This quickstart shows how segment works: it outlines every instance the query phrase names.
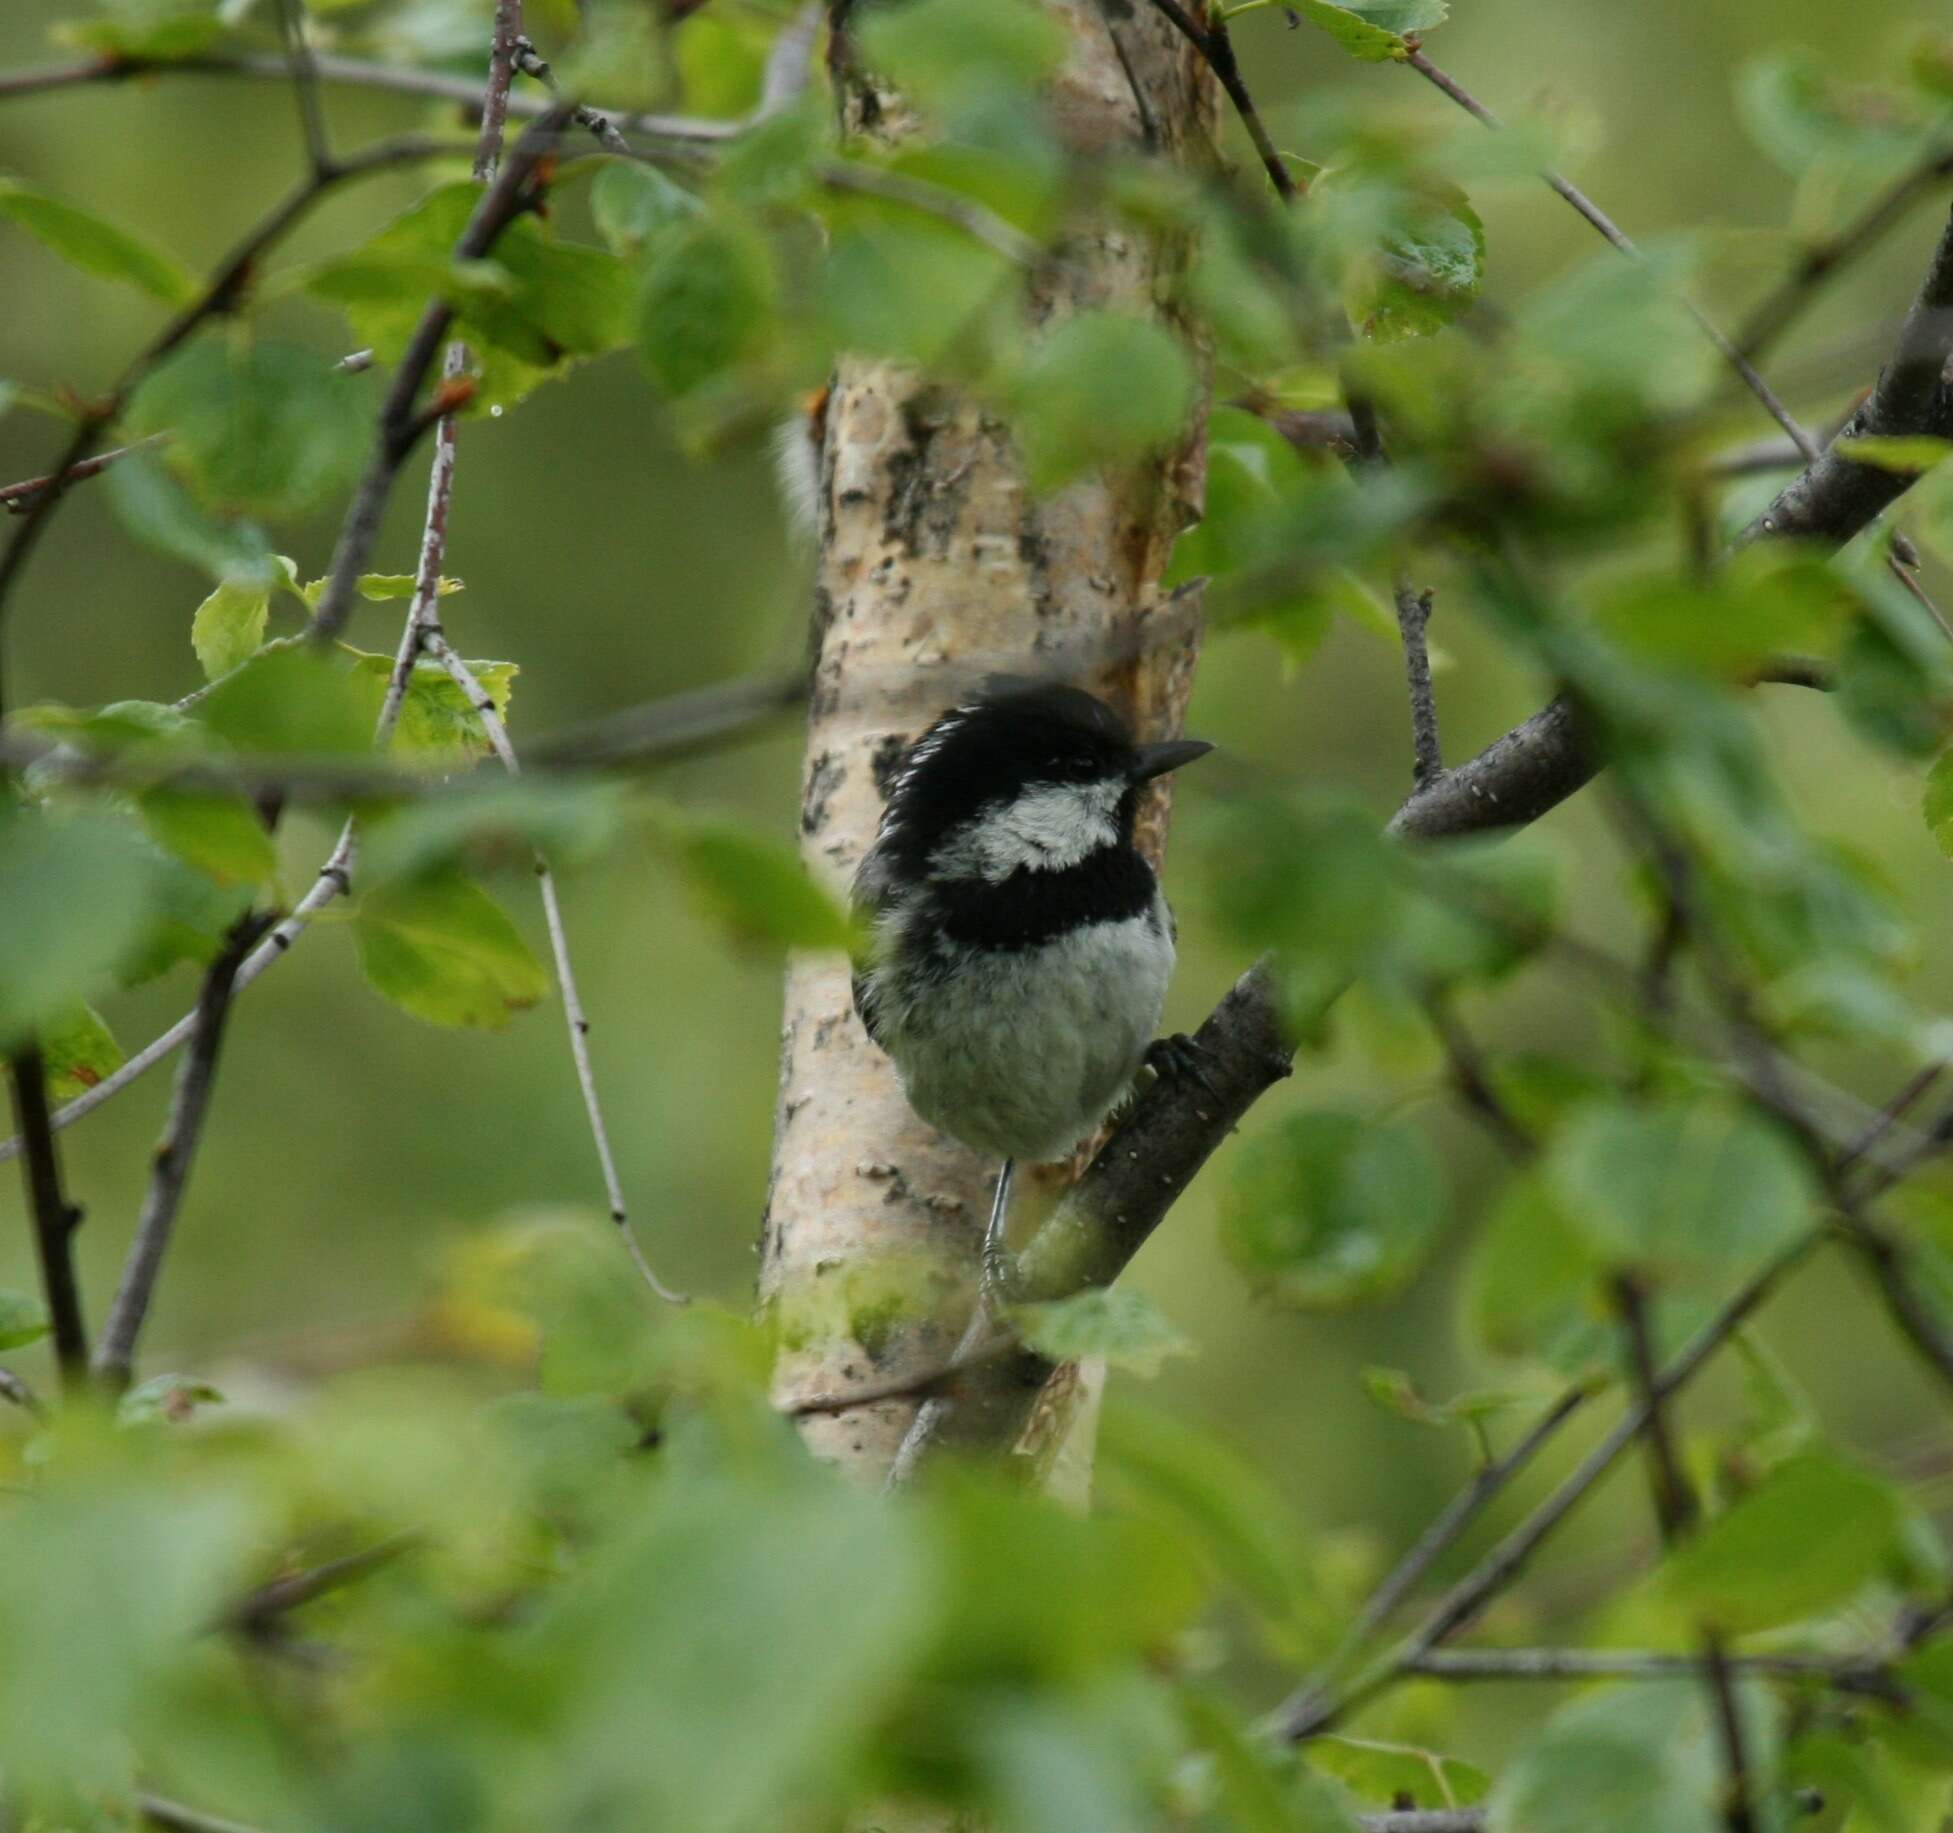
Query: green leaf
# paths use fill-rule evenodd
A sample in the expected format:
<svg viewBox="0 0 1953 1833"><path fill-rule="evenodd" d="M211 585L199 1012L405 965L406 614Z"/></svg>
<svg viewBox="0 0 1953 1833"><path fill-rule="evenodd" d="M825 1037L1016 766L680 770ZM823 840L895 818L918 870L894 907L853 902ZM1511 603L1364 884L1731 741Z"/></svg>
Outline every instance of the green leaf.
<svg viewBox="0 0 1953 1833"><path fill-rule="evenodd" d="M730 822L684 820L667 815L660 821L659 834L675 860L689 890L706 915L729 930L738 942L772 948L846 949L854 936L848 914L809 876L792 849Z"/></svg>
<svg viewBox="0 0 1953 1833"><path fill-rule="evenodd" d="M1491 1779L1474 1765L1421 1748L1333 1734L1310 1742L1306 1755L1311 1766L1338 1779L1364 1801L1393 1802L1405 1807L1437 1809L1470 1806L1484 1799Z"/></svg>
<svg viewBox="0 0 1953 1833"><path fill-rule="evenodd" d="M703 209L698 199L651 165L632 160L618 159L606 162L591 187L591 209L598 230L616 252L634 254L668 225L699 215Z"/></svg>
<svg viewBox="0 0 1953 1833"><path fill-rule="evenodd" d="M241 797L156 787L139 795L138 804L146 829L161 847L222 885L258 886L276 875L277 857L272 837L251 805Z"/></svg>
<svg viewBox="0 0 1953 1833"><path fill-rule="evenodd" d="M1307 1308L1337 1307L1389 1297L1409 1282L1435 1244L1444 1216L1437 1172L1421 1136L1408 1128L1333 1110L1291 1116L1247 1144L1223 1203L1224 1243L1231 1258L1258 1290L1285 1303Z"/></svg>
<svg viewBox="0 0 1953 1833"><path fill-rule="evenodd" d="M644 1527L589 1557L577 1586L562 1588L528 1643L534 1659L579 1705L549 1732L560 1779L555 1806L569 1822L609 1817L602 1804L628 1801L635 1823L696 1833L738 1833L795 1819L811 1782L846 1770L898 1697L935 1617L938 1582L911 1519L836 1481L807 1475L787 1492L708 1478L665 1487Z"/></svg>
<svg viewBox="0 0 1953 1833"><path fill-rule="evenodd" d="M9 220L72 265L94 275L128 284L171 306L181 306L197 293L196 282L174 258L150 243L82 209L39 192L16 179L0 178L0 219Z"/></svg>
<svg viewBox="0 0 1953 1833"><path fill-rule="evenodd" d="M105 475L104 488L113 509L129 533L144 544L203 571L215 579L274 578L275 563L264 534L252 523L213 517L199 506L185 487L151 451L138 451L117 462Z"/></svg>
<svg viewBox="0 0 1953 1833"><path fill-rule="evenodd" d="M51 35L60 41L110 60L165 62L190 57L208 48L222 26L213 0L99 0L97 17L80 21L64 21L51 28Z"/></svg>
<svg viewBox="0 0 1953 1833"><path fill-rule="evenodd" d="M1466 1282L1464 1315L1473 1339L1496 1358L1519 1361L1537 1361L1573 1379L1586 1379L1611 1368L1618 1327L1601 1298L1602 1267L1588 1238L1570 1221L1539 1178L1529 1172L1513 1180L1476 1245Z"/></svg>
<svg viewBox="0 0 1953 1833"><path fill-rule="evenodd" d="M417 660L408 680L392 742L392 750L420 761L454 763L490 754L492 748L478 713L465 693L437 660ZM499 714L506 721L519 664L473 659L466 664ZM392 656L354 650L357 677L369 698L371 717L376 719L395 662Z"/></svg>
<svg viewBox="0 0 1953 1833"><path fill-rule="evenodd" d="M593 859L617 839L627 812L626 793L619 784L592 780L568 781L527 776L469 785L467 792L410 801L363 823L361 872L368 883L421 875L450 866L478 872L513 864L528 865L539 850L557 867Z"/></svg>
<svg viewBox="0 0 1953 1833"><path fill-rule="evenodd" d="M372 732L370 695L353 674L334 659L316 655L307 649L273 647L216 684L196 708L197 719L210 733L245 753L356 754L369 750Z"/></svg>
<svg viewBox="0 0 1953 1833"><path fill-rule="evenodd" d="M1012 388L1019 415L1017 426L1035 488L1051 489L1092 466L1130 461L1174 438L1182 429L1194 397L1194 371L1181 345L1166 329L1148 320L1095 310L1083 312L1062 325L1034 351Z"/></svg>
<svg viewBox="0 0 1953 1833"><path fill-rule="evenodd" d="M79 1002L41 1026L37 1036L52 1099L58 1103L75 1098L121 1066L126 1057L103 1018L88 1004Z"/></svg>
<svg viewBox="0 0 1953 1833"><path fill-rule="evenodd" d="M740 225L722 220L693 219L673 223L650 242L638 304L636 342L638 357L653 382L670 397L682 398L764 352L774 329L774 280L764 244Z"/></svg>
<svg viewBox="0 0 1953 1833"><path fill-rule="evenodd" d="M1308 21L1330 34L1346 51L1361 61L1402 60L1409 54L1405 34L1441 25L1448 14L1448 0L1344 0L1340 5L1328 0L1294 0L1295 8Z"/></svg>
<svg viewBox="0 0 1953 1833"><path fill-rule="evenodd" d="M1064 30L1052 16L1027 0L989 0L975 8L956 0L911 0L910 4L878 10L861 21L860 36L869 62L909 98L931 110L955 112L1001 91L1028 100L1029 92L1055 71L1067 46Z"/></svg>
<svg viewBox="0 0 1953 1833"><path fill-rule="evenodd" d="M1000 296L1013 270L1001 255L948 225L891 210L879 216L857 207L839 213L819 276L822 309L828 333L835 346L869 354L891 355L934 367L949 361L986 301Z"/></svg>
<svg viewBox="0 0 1953 1833"><path fill-rule="evenodd" d="M266 583L225 579L199 606L193 618L191 638L194 651L207 679L214 680L243 664L257 649L264 639L269 613L269 588Z"/></svg>
<svg viewBox="0 0 1953 1833"><path fill-rule="evenodd" d="M1663 1598L1701 1624L1727 1635L1746 1635L1839 1608L1865 1587L1895 1554L1901 1519L1900 1503L1890 1483L1836 1459L1814 1454L1785 1461L1671 1557L1655 1582Z"/></svg>
<svg viewBox="0 0 1953 1833"><path fill-rule="evenodd" d="M357 587L361 597L374 602L404 601L413 597L418 585L417 577L411 574L399 575L363 574L358 577ZM464 581L443 575L437 581L435 597L445 597L464 590ZM308 584L300 595L314 605L326 582L322 579Z"/></svg>
<svg viewBox="0 0 1953 1833"><path fill-rule="evenodd" d="M1373 1366L1361 1372L1365 1391L1380 1405L1400 1417L1414 1423L1438 1427L1471 1424L1537 1400L1537 1395L1510 1389L1486 1389L1467 1391L1444 1401L1432 1401L1421 1392L1407 1370Z"/></svg>
<svg viewBox="0 0 1953 1833"><path fill-rule="evenodd" d="M1023 1342L1054 1363L1098 1357L1115 1367L1147 1377L1154 1376L1167 1358L1194 1354L1195 1346L1148 1298L1123 1287L1089 1289L1063 1299L1014 1305L1008 1313Z"/></svg>
<svg viewBox="0 0 1953 1833"><path fill-rule="evenodd" d="M315 351L223 333L204 335L172 356L142 382L129 409L128 428L138 434L172 430L165 460L204 502L220 510L279 519L301 514L350 483L368 454L370 419L366 388Z"/></svg>
<svg viewBox="0 0 1953 1833"><path fill-rule="evenodd" d="M36 1299L14 1291L0 1290L0 1352L26 1346L44 1337L51 1327L45 1307Z"/></svg>
<svg viewBox="0 0 1953 1833"><path fill-rule="evenodd" d="M1599 1833L1599 1829L1660 1829L1660 1833L1723 1833L1718 1733L1708 1721L1707 1691L1695 1682L1660 1682L1601 1691L1579 1699L1555 1715L1500 1777L1489 1807L1489 1833ZM1761 1736L1745 1739L1757 1768L1763 1769L1769 1740ZM1753 1695L1744 1690L1745 1717L1756 1711Z"/></svg>
<svg viewBox="0 0 1953 1833"><path fill-rule="evenodd" d="M1113 1512L1154 1518L1250 1603L1276 1654L1295 1661L1324 1654L1333 1631L1330 1611L1313 1582L1309 1564L1295 1555L1307 1539L1293 1509L1251 1459L1204 1423L1194 1424L1154 1407L1141 1408L1126 1400L1107 1407L1101 1426L1100 1457L1093 1483Z"/></svg>
<svg viewBox="0 0 1953 1833"><path fill-rule="evenodd" d="M1917 476L1934 469L1953 451L1953 442L1926 435L1902 436L1862 436L1837 439L1834 443L1835 450L1857 463L1907 476Z"/></svg>
<svg viewBox="0 0 1953 1833"><path fill-rule="evenodd" d="M1923 795L1923 813L1928 827L1943 854L1953 859L1953 750L1941 755L1934 763L1926 778Z"/></svg>
<svg viewBox="0 0 1953 1833"><path fill-rule="evenodd" d="M549 989L549 977L502 909L482 888L457 874L439 874L377 889L361 899L354 926L361 967L373 988L407 1012L435 1024L496 1030L508 1027L512 1013L536 1004Z"/></svg>
<svg viewBox="0 0 1953 1833"><path fill-rule="evenodd" d="M1603 1257L1617 1264L1688 1270L1743 1268L1779 1248L1809 1224L1815 1199L1811 1177L1798 1153L1776 1128L1746 1108L1706 1096L1691 1101L1648 1104L1603 1101L1575 1115L1552 1142L1543 1172L1565 1215Z"/></svg>
<svg viewBox="0 0 1953 1833"><path fill-rule="evenodd" d="M52 817L32 809L0 807L0 939L0 1042L12 1042L42 1023L56 1021L105 984L144 928L155 874L153 858L128 826L96 816Z"/></svg>
<svg viewBox="0 0 1953 1833"><path fill-rule="evenodd" d="M1352 322L1365 338L1379 343L1430 335L1450 324L1477 300L1483 279L1485 243L1482 223L1462 191L1447 186L1439 194L1406 200L1400 223L1385 235L1352 305Z"/></svg>
<svg viewBox="0 0 1953 1833"><path fill-rule="evenodd" d="M1932 116L1918 98L1897 90L1874 92L1847 87L1807 49L1773 49L1751 60L1741 72L1736 91L1739 115L1754 141L1789 174L1802 180L1819 161L1880 173L1915 151Z"/></svg>

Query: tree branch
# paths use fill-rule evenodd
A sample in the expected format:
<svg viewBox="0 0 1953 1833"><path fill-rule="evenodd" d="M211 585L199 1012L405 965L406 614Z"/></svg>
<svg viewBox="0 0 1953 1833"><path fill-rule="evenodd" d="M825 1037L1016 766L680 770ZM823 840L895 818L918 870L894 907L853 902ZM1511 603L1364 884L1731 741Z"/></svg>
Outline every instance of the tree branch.
<svg viewBox="0 0 1953 1833"><path fill-rule="evenodd" d="M1652 1382L1649 1390L1549 1496L1438 1603L1426 1620L1348 1688L1326 1690L1311 1686L1298 1690L1271 1714L1269 1729L1285 1742L1300 1742L1326 1731L1356 1707L1398 1683L1421 1661L1471 1622L1518 1576L1539 1546L1646 1429L1651 1407L1660 1405L1692 1380L1780 1282L1824 1237L1820 1228L1800 1236L1761 1267Z"/></svg>
<svg viewBox="0 0 1953 1833"><path fill-rule="evenodd" d="M1819 447L1746 356L1692 300L1684 296L1684 307L1738 377L1790 437L1807 463L1817 461ZM1573 183L1550 168L1541 174L1543 181L1619 252L1639 260L1640 247ZM1460 84L1415 47L1404 61L1490 130L1503 131L1503 122Z"/></svg>
<svg viewBox="0 0 1953 1833"><path fill-rule="evenodd" d="M1859 216L1837 234L1810 247L1782 283L1756 307L1736 337L1736 349L1748 360L1758 359L1812 301L1823 284L1869 249L1925 191L1953 174L1953 154L1938 152L1913 166L1868 205Z"/></svg>
<svg viewBox="0 0 1953 1833"><path fill-rule="evenodd" d="M9 1058L10 1084L19 1140L25 1149L23 1179L34 1230L35 1248L51 1326L52 1343L65 1391L77 1388L87 1377L88 1343L71 1241L82 1214L65 1196L49 1108L45 1068L38 1046L31 1042L19 1046Z"/></svg>
<svg viewBox="0 0 1953 1833"><path fill-rule="evenodd" d="M311 167L315 177L331 169L333 162L321 103L317 68L305 32L303 0L278 0L279 20Z"/></svg>
<svg viewBox="0 0 1953 1833"><path fill-rule="evenodd" d="M1434 597L1430 590L1418 591L1401 579L1395 588L1395 611L1402 639L1413 736L1413 794L1443 775L1442 753L1426 634Z"/></svg>
<svg viewBox="0 0 1953 1833"><path fill-rule="evenodd" d="M1671 1546L1686 1534L1696 1517L1696 1501L1683 1473L1657 1385L1654 1355L1645 1294L1635 1273L1624 1271L1614 1280L1613 1295L1622 1326L1632 1384L1643 1419L1655 1510L1664 1545Z"/></svg>
<svg viewBox="0 0 1953 1833"><path fill-rule="evenodd" d="M1753 1806L1746 1741L1728 1660L1719 1639L1712 1635L1706 1641L1702 1669L1711 1694L1718 1735L1718 1746L1724 1777L1724 1817L1729 1833L1754 1833L1757 1825Z"/></svg>
<svg viewBox="0 0 1953 1833"><path fill-rule="evenodd" d="M1744 535L1745 540L1767 535L1816 538L1841 545L1869 524L1915 481L1911 476L1857 463L1839 449L1846 440L1862 437L1953 434L1953 398L1942 378L1953 347L1953 221L1943 229L1925 278L1902 326L1894 351L1875 387L1822 456L1792 480Z"/></svg>
<svg viewBox="0 0 1953 1833"><path fill-rule="evenodd" d="M204 976L189 1049L180 1068L136 1229L94 1359L95 1373L119 1390L129 1384L136 1342L143 1327L200 1141L216 1073L232 992L246 956L273 923L269 914L249 913L237 921Z"/></svg>
<svg viewBox="0 0 1953 1833"><path fill-rule="evenodd" d="M1178 30L1209 65L1245 127L1271 183L1283 202L1292 204L1303 194L1279 151L1275 146L1241 73L1223 12L1218 4L1212 6L1210 23L1203 27L1177 0L1151 0L1156 10Z"/></svg>

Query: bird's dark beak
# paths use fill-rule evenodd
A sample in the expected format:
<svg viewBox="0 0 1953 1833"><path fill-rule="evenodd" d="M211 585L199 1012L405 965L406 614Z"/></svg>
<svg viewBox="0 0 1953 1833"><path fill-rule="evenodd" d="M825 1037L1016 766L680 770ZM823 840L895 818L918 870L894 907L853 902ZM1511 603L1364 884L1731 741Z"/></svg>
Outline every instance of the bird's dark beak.
<svg viewBox="0 0 1953 1833"><path fill-rule="evenodd" d="M1129 773L1131 782L1139 783L1167 774L1195 761L1215 749L1210 742L1191 739L1181 739L1137 747L1134 761Z"/></svg>

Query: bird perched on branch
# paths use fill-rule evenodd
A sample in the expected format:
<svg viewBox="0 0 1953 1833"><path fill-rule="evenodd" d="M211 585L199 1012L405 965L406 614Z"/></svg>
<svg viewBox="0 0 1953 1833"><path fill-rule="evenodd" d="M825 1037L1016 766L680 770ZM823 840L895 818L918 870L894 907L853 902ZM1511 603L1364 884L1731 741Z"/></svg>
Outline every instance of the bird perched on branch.
<svg viewBox="0 0 1953 1833"><path fill-rule="evenodd" d="M1145 1066L1204 1079L1200 1051L1187 1037L1155 1038L1176 953L1173 921L1152 868L1133 843L1138 800L1145 784L1208 753L1209 743L1186 739L1139 745L1115 710L1081 688L998 678L933 724L908 752L852 891L868 940L853 984L855 1005L871 1037L892 1057L912 1108L940 1131L1004 1161L985 1245L986 1286L997 1284L1013 1162L1060 1158L1098 1125Z"/></svg>

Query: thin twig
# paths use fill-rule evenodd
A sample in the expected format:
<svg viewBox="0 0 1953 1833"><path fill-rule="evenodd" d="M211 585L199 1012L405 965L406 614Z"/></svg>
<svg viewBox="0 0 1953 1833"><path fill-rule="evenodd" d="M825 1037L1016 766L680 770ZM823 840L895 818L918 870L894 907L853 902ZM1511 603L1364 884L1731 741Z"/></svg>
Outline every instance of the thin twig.
<svg viewBox="0 0 1953 1833"><path fill-rule="evenodd" d="M37 1045L29 1041L12 1052L8 1065L18 1136L25 1149L23 1179L33 1223L35 1247L50 1323L52 1341L64 1392L76 1390L87 1379L88 1345L72 1240L82 1214L65 1196L48 1097L45 1064Z"/></svg>
<svg viewBox="0 0 1953 1833"><path fill-rule="evenodd" d="M1797 446L1806 463L1815 462L1821 449L1738 347L1714 324L1694 301L1684 296L1682 303L1722 357ZM1606 240L1621 253L1639 260L1640 248L1607 214L1561 173L1549 168L1541 174L1544 181ZM1503 131L1503 121L1446 72L1430 61L1419 48L1412 48L1404 61L1489 129Z"/></svg>
<svg viewBox="0 0 1953 1833"><path fill-rule="evenodd" d="M1560 1485L1437 1604L1426 1620L1349 1687L1335 1690L1301 1689L1271 1716L1270 1730L1284 1741L1298 1742L1325 1732L1355 1707L1395 1685L1421 1660L1474 1620L1521 1573L1535 1551L1645 1430L1650 1406L1664 1403L1698 1374L1778 1284L1824 1237L1823 1229L1812 1229L1799 1236L1764 1264L1656 1377L1647 1396L1635 1403Z"/></svg>
<svg viewBox="0 0 1953 1833"><path fill-rule="evenodd" d="M1622 1326L1632 1384L1643 1418L1655 1509L1664 1544L1672 1546L1688 1531L1696 1516L1695 1499L1682 1470L1661 1396L1657 1391L1655 1362L1646 1295L1636 1274L1623 1270L1613 1281L1613 1295Z"/></svg>
<svg viewBox="0 0 1953 1833"><path fill-rule="evenodd" d="M1737 351L1747 360L1756 361L1812 301L1824 282L1868 249L1931 186L1953 174L1953 155L1937 152L1905 171L1840 232L1808 248L1789 275L1755 308L1734 340Z"/></svg>
<svg viewBox="0 0 1953 1833"><path fill-rule="evenodd" d="M1420 789L1443 774L1442 754L1426 633L1434 602L1431 590L1418 591L1406 580L1400 579L1395 589L1395 610L1402 639L1413 736L1413 791Z"/></svg>
<svg viewBox="0 0 1953 1833"><path fill-rule="evenodd" d="M134 1798L137 1811L148 1824L175 1833L260 1833L257 1829L246 1824L214 1816L152 1793L139 1791Z"/></svg>
<svg viewBox="0 0 1953 1833"><path fill-rule="evenodd" d="M321 1597L353 1585L422 1543L421 1533L407 1529L360 1551L267 1581L230 1605L212 1625L256 1638L264 1637L282 1618Z"/></svg>
<svg viewBox="0 0 1953 1833"><path fill-rule="evenodd" d="M541 849L535 854L535 867L557 980L562 995L570 1047L612 1219L640 1276L660 1299L679 1306L689 1302L687 1296L667 1286L654 1271L632 1226L596 1083L589 1047L590 1024L580 997L568 945L556 880ZM510 776L521 775L521 766L493 700L449 643L437 619L423 626L423 646L448 674L475 711L495 753Z"/></svg>
<svg viewBox="0 0 1953 1833"><path fill-rule="evenodd" d="M1153 5L1190 43L1210 67L1236 111L1277 194L1286 203L1294 203L1303 193L1273 142L1243 78L1224 17L1216 8L1210 24L1203 27L1175 0L1152 0Z"/></svg>
<svg viewBox="0 0 1953 1833"><path fill-rule="evenodd" d="M1446 1054L1452 1082L1461 1099L1484 1123L1511 1156L1523 1162L1535 1157L1540 1149L1537 1137L1514 1113L1495 1088L1477 1043L1448 1000L1436 995L1426 1003L1426 1014Z"/></svg>
<svg viewBox="0 0 1953 1833"><path fill-rule="evenodd" d="M318 72L305 30L304 0L279 0L279 18L311 167L315 177L331 170L333 163L319 89Z"/></svg>
<svg viewBox="0 0 1953 1833"><path fill-rule="evenodd" d="M189 1048L182 1061L134 1235L94 1358L95 1372L115 1388L126 1387L131 1377L136 1343L145 1321L203 1131L236 979L246 957L274 921L269 913L248 913L234 924L203 979Z"/></svg>
<svg viewBox="0 0 1953 1833"><path fill-rule="evenodd" d="M1410 1662L1408 1671L1416 1676L1451 1682L1581 1682L1597 1680L1661 1682L1702 1676L1702 1656L1684 1653L1548 1648L1434 1650ZM1724 1656L1730 1671L1789 1679L1810 1678L1849 1692L1889 1693L1892 1685L1884 1655L1863 1653L1840 1655L1762 1653Z"/></svg>
<svg viewBox="0 0 1953 1833"><path fill-rule="evenodd" d="M0 1369L0 1398L36 1417L44 1416L45 1409L32 1388L25 1380L10 1370Z"/></svg>
<svg viewBox="0 0 1953 1833"><path fill-rule="evenodd" d="M1724 1782L1724 1821L1730 1833L1754 1833L1757 1825L1752 1799L1746 1741L1729 1663L1719 1639L1712 1634L1706 1639L1702 1669L1713 1703Z"/></svg>
<svg viewBox="0 0 1953 1833"><path fill-rule="evenodd" d="M325 586L309 626L309 635L320 646L336 640L351 612L360 575L377 535L380 517L395 478L422 432L459 404L456 395L466 384L461 377L447 379L429 411L417 410L415 397L454 316L452 303L438 298L427 307L398 365L380 414L376 450L342 526ZM488 252L506 226L540 202L545 157L558 141L568 115L559 107L539 119L520 137L495 181L488 186L452 252L456 261L478 260Z"/></svg>
<svg viewBox="0 0 1953 1833"><path fill-rule="evenodd" d="M613 118L595 109L578 104L571 107L571 121L592 135L604 150L627 157L633 156L633 149ZM527 37L517 34L513 48L515 68L544 85L551 95L560 99L560 92L550 66Z"/></svg>
<svg viewBox="0 0 1953 1833"><path fill-rule="evenodd" d="M96 475L122 458L165 442L171 436L166 432L158 432L121 447L97 454L70 467L67 475L70 482L79 481ZM13 514L25 513L32 503L54 480L50 474L23 480L0 488L0 505Z"/></svg>

